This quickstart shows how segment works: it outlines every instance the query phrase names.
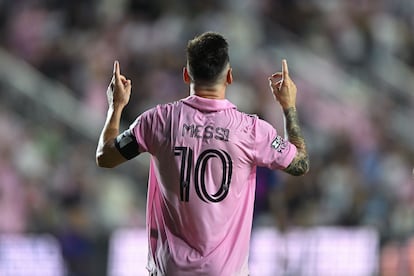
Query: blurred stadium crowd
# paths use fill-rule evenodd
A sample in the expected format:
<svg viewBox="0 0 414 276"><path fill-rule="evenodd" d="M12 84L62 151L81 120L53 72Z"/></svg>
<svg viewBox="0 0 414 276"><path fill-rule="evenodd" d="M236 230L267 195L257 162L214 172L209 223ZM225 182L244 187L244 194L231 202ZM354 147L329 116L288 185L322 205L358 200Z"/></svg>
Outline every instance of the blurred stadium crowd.
<svg viewBox="0 0 414 276"><path fill-rule="evenodd" d="M96 144L107 108L105 92L111 76L114 58L120 61L122 73L132 79L133 90L131 100L124 114L124 127L131 123L139 113L156 104L177 100L187 95L187 88L181 78L186 42L196 34L209 30L217 31L228 37L235 82L229 89L228 96L243 111L257 114L277 126L278 131L283 132L281 111L269 92L267 76L279 69L281 58L288 58L292 76L298 87L298 107L311 155L311 171L306 177L297 178L260 168L258 175L256 225L274 223L281 229L324 225L347 226L369 226L378 230L381 240L379 269L382 275L414 275L414 138L409 139L414 129L414 95L410 77L414 77L414 2L407 0L342 0L329 1L305 0L148 1L144 0L63 1L53 0L0 0L0 46L17 59L25 61L54 82L59 82L70 89L76 99L100 118L98 125L93 125L97 137L88 137L49 114L38 116L40 108L22 96L18 96L5 78L0 75L0 231L9 233L42 232L53 233L61 243L64 256L74 275L103 275L108 237L115 228L130 226L144 226L147 167L146 157L135 160L115 170L97 169L94 159ZM305 52L316 59L314 65L300 58ZM65 106L64 102L54 102L58 106ZM14 82L25 76L15 76Z"/></svg>

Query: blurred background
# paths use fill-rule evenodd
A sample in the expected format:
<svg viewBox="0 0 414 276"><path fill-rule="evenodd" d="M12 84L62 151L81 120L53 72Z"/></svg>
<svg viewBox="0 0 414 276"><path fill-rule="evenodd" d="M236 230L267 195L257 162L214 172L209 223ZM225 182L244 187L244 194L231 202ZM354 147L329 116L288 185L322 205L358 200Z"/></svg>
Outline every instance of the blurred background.
<svg viewBox="0 0 414 276"><path fill-rule="evenodd" d="M275 102L268 87L267 76L281 69L281 58L287 58L291 75L298 88L298 110L310 153L311 169L307 176L297 178L259 168L251 260L252 275L414 275L414 2L410 0L214 0L210 1L112 0L0 0L0 233L0 275L92 275L145 275L145 205L149 155L144 155L114 170L100 169L95 164L95 149L107 110L106 92L115 58L120 61L121 72L132 80L133 88L131 100L123 114L123 128L128 127L138 114L157 104L176 100L188 96L188 89L182 81L186 42L197 34L210 30L220 32L228 39L235 83L229 87L228 96L243 112L259 114L283 134L283 120L280 108ZM143 263L137 262L138 256L143 256Z"/></svg>

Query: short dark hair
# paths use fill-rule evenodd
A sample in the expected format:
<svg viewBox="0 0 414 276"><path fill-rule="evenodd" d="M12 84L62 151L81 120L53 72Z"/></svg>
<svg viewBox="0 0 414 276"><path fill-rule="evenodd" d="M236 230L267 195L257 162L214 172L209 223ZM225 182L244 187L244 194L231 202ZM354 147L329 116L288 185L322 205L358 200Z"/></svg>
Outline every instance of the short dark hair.
<svg viewBox="0 0 414 276"><path fill-rule="evenodd" d="M217 81L221 75L222 72L229 62L228 48L228 44L225 38L220 34L213 32L206 32L189 41L187 45L187 54L188 70L189 70L193 81L204 84L211 84Z"/></svg>

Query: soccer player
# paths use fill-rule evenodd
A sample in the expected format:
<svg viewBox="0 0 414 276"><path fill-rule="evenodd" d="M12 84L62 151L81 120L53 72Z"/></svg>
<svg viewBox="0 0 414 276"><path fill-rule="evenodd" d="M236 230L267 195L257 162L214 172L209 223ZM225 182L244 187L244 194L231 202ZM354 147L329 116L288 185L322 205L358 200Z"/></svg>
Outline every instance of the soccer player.
<svg viewBox="0 0 414 276"><path fill-rule="evenodd" d="M183 71L183 79L189 86L190 96L176 102L158 105L139 115L126 131L119 133L121 114L129 100L131 91L131 81L120 73L120 64L115 60L112 80L107 91L109 106L107 117L97 146L96 159L99 167L114 167L144 152L149 152L151 157L148 186L147 211L147 229L149 237L149 259L147 267L151 275L185 276L204 275L215 276L248 275L248 258L254 202L256 166L264 166L274 170L282 170L293 175L303 175L308 171L309 161L304 139L301 133L296 108L296 87L289 75L286 59L282 61L282 71L269 76L269 83L273 94L284 110L288 139L281 138L271 125L257 117L240 112L234 105L225 98L226 87L233 81L228 52L228 42L219 33L207 32L189 41L187 47L187 63Z"/></svg>

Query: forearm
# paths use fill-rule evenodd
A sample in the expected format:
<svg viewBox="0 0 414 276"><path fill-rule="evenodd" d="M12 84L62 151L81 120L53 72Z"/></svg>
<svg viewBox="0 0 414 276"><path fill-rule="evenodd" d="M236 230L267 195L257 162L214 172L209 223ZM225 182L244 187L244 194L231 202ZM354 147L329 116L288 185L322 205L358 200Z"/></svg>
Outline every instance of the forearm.
<svg viewBox="0 0 414 276"><path fill-rule="evenodd" d="M304 137L303 137L299 123L297 111L295 107L289 107L291 108L284 109L285 120L286 126L286 130L289 141L296 146L298 150L302 150L306 151L306 146Z"/></svg>
<svg viewBox="0 0 414 276"><path fill-rule="evenodd" d="M110 106L108 110L106 120L99 139L96 154L96 161L99 166L107 167L111 167L115 165L115 161L113 157L114 155L113 153L117 150L114 143L115 139L119 134L121 116L122 112L122 108Z"/></svg>
<svg viewBox="0 0 414 276"><path fill-rule="evenodd" d="M302 175L308 172L309 168L309 159L305 141L299 124L298 115L295 107L285 108L284 111L286 126L286 130L289 141L296 146L297 150L297 154L291 164L284 170L288 173L294 175Z"/></svg>
<svg viewBox="0 0 414 276"><path fill-rule="evenodd" d="M105 143L109 140L113 140L119 133L121 116L122 112L122 108L110 106L108 109L106 120L99 140Z"/></svg>

